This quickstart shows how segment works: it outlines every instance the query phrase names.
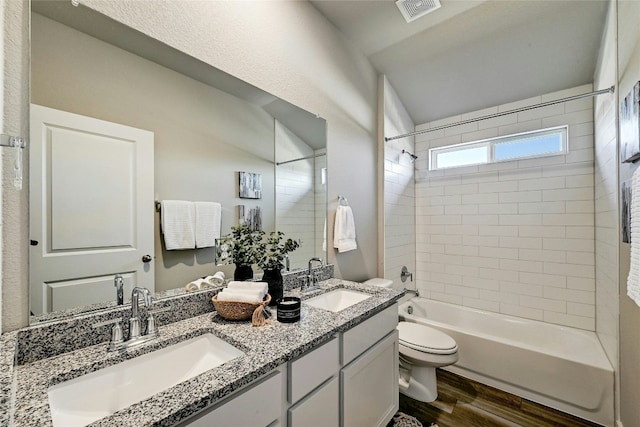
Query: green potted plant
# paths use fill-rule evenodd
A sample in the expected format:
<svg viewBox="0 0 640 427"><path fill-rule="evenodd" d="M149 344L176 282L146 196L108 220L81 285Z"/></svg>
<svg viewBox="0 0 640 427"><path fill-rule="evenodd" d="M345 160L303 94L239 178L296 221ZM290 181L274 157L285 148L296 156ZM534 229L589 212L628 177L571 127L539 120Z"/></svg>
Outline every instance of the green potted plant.
<svg viewBox="0 0 640 427"><path fill-rule="evenodd" d="M231 228L233 232L221 238L217 250L219 260L223 263L231 263L235 264L234 279L241 281L253 278L253 272L252 265L258 262L262 257L263 250L262 241L265 232L258 230L253 230L249 225L239 225Z"/></svg>
<svg viewBox="0 0 640 427"><path fill-rule="evenodd" d="M270 233L266 240L260 244L261 250L260 249L261 256L256 263L263 271L263 281L267 282L272 300L271 305L275 305L279 299L283 297L283 280L281 271L284 267L283 263L286 255L295 250L300 246L298 242L289 238L285 240L283 232L277 231Z"/></svg>

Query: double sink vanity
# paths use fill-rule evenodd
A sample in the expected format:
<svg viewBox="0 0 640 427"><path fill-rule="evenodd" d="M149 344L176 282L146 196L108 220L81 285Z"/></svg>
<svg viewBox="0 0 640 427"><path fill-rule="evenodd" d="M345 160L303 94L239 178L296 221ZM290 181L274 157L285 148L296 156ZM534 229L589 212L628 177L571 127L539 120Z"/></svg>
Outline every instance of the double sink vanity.
<svg viewBox="0 0 640 427"><path fill-rule="evenodd" d="M159 337L141 345L118 351L107 351L109 336L107 328L95 339L96 329L90 325L105 321L104 314L88 314L0 335L2 372L0 382L4 396L0 404L0 425L29 426L216 426L336 426L385 425L398 408L398 341L396 329L398 314L396 301L402 296L402 292L331 278L320 282L320 289L302 295L301 320L294 323L280 323L275 318L265 326L255 327L249 322L226 321L214 312L210 299L216 289L155 302L164 305L157 317ZM121 312L109 313L112 318L127 313L124 307ZM296 288L285 293L300 296Z"/></svg>

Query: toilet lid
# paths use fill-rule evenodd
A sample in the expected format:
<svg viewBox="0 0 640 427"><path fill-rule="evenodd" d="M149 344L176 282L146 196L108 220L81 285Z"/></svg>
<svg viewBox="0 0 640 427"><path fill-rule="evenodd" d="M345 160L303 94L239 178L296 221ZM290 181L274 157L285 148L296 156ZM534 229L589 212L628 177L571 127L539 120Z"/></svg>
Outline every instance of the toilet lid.
<svg viewBox="0 0 640 427"><path fill-rule="evenodd" d="M415 350L429 353L442 354L451 354L457 352L457 345L454 339L444 333L425 325L412 322L399 322L397 328L399 332L399 340L400 344Z"/></svg>

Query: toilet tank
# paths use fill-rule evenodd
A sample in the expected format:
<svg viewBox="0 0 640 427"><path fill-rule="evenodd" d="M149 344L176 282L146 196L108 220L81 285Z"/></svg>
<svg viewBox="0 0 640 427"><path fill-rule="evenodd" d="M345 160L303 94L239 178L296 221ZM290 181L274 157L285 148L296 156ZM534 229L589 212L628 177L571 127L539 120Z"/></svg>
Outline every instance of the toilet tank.
<svg viewBox="0 0 640 427"><path fill-rule="evenodd" d="M384 288L391 288L393 284L393 281L388 279L380 278L373 278L364 282L365 284L370 285L376 286Z"/></svg>

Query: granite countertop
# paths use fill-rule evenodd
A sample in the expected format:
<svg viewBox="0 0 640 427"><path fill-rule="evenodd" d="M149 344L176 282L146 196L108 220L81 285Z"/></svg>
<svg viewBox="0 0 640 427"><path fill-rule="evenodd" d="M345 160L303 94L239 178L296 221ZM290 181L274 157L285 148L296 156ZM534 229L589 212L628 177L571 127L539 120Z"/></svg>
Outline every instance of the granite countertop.
<svg viewBox="0 0 640 427"><path fill-rule="evenodd" d="M275 320L263 327L253 327L250 321L240 322L226 321L213 312L196 316L160 327L160 338L136 348L121 352L107 353L107 342L17 366L14 362L16 336L14 332L0 335L0 387L3 399L0 403L0 425L29 426L52 426L47 391L50 386L181 341L205 333L210 332L242 350L244 355L91 424L91 426L169 426L210 405L290 360L330 340L335 334L346 330L388 307L403 295L402 291L384 289L339 279L329 279L320 283L321 290L309 293L303 299L337 288L347 288L369 293L372 297L337 313L302 305L301 320L295 323L281 323ZM284 295L297 295L293 290Z"/></svg>

